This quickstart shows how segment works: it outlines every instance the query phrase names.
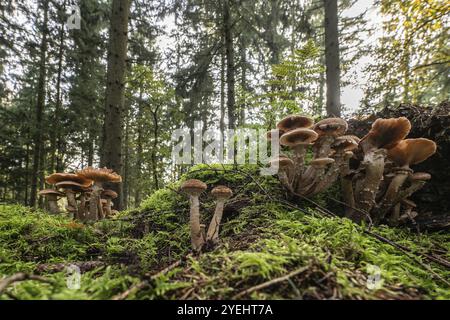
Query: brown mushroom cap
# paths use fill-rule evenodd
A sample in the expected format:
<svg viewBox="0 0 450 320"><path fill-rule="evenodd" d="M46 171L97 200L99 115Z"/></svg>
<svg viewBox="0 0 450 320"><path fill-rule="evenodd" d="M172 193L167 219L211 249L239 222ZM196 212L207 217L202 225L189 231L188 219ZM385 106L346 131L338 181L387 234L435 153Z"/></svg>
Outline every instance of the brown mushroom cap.
<svg viewBox="0 0 450 320"><path fill-rule="evenodd" d="M345 152L346 151L350 151L355 149L358 147L358 143L359 141L355 139L355 136L349 135L345 135L343 136L337 137L333 144L331 146L334 150L339 151Z"/></svg>
<svg viewBox="0 0 450 320"><path fill-rule="evenodd" d="M272 136L276 133L278 133L278 136L281 137L285 132L285 131L278 129L273 129L267 132L267 139L268 141L272 141Z"/></svg>
<svg viewBox="0 0 450 320"><path fill-rule="evenodd" d="M65 196L65 194L56 190L52 189L46 189L39 191L38 194L44 196L50 195L61 196Z"/></svg>
<svg viewBox="0 0 450 320"><path fill-rule="evenodd" d="M225 200L231 197L232 195L233 194L231 189L225 186L221 185L220 186L216 186L216 187L212 189L211 193L215 198L220 199L225 199Z"/></svg>
<svg viewBox="0 0 450 320"><path fill-rule="evenodd" d="M436 152L436 143L431 140L423 138L418 138L416 139L406 139L401 141L394 147L388 150L388 158L392 160L399 166L412 165L417 164L424 161Z"/></svg>
<svg viewBox="0 0 450 320"><path fill-rule="evenodd" d="M361 139L360 143L367 143L377 148L384 148L389 149L393 147L407 136L411 128L411 124L409 120L403 116L399 118L381 119L377 119L372 125L372 127L368 134Z"/></svg>
<svg viewBox="0 0 450 320"><path fill-rule="evenodd" d="M415 181L427 181L431 179L431 175L429 173L423 172L417 172L410 175L410 180Z"/></svg>
<svg viewBox="0 0 450 320"><path fill-rule="evenodd" d="M286 117L279 122L278 121L277 128L279 129L286 132L299 128L308 128L312 127L314 123L314 119L305 116L299 115L291 115Z"/></svg>
<svg viewBox="0 0 450 320"><path fill-rule="evenodd" d="M71 190L75 192L82 192L85 190L84 185L73 181L62 181L57 183L54 185L58 188L61 188L67 190Z"/></svg>
<svg viewBox="0 0 450 320"><path fill-rule="evenodd" d="M331 158L318 158L311 161L310 164L311 165L315 167L323 167L329 164L331 164L335 162L335 160Z"/></svg>
<svg viewBox="0 0 450 320"><path fill-rule="evenodd" d="M181 185L181 190L190 195L198 195L200 194L207 189L207 185L203 182L197 179L190 179L186 181Z"/></svg>
<svg viewBox="0 0 450 320"><path fill-rule="evenodd" d="M272 165L273 164L279 164L277 165L281 168L284 168L289 167L294 165L294 162L289 158L283 155L280 155L279 157L272 159L268 162Z"/></svg>
<svg viewBox="0 0 450 320"><path fill-rule="evenodd" d="M304 128L299 128L290 131L282 135L280 139L280 144L285 146L289 146L291 147L299 145L310 145L317 139L318 135L315 131L310 129Z"/></svg>
<svg viewBox="0 0 450 320"><path fill-rule="evenodd" d="M101 199L101 204L103 205L105 205L109 202L105 199Z"/></svg>
<svg viewBox="0 0 450 320"><path fill-rule="evenodd" d="M322 120L315 124L315 125L313 129L320 135L327 135L338 136L342 135L346 132L348 128L348 124L347 123L344 119L338 118L328 118Z"/></svg>
<svg viewBox="0 0 450 320"><path fill-rule="evenodd" d="M105 168L96 168L88 167L77 172L77 174L91 180L98 182L113 182L117 183L122 181L122 179L120 175L116 173L111 169Z"/></svg>
<svg viewBox="0 0 450 320"><path fill-rule="evenodd" d="M80 175L72 173L55 173L45 178L45 181L50 184L55 184L59 182L66 181L73 181L78 183L82 185L86 188L92 185L93 181L90 179Z"/></svg>
<svg viewBox="0 0 450 320"><path fill-rule="evenodd" d="M115 191L108 189L106 190L105 190L101 193L101 197L102 196L106 198L114 199L118 197L118 195Z"/></svg>

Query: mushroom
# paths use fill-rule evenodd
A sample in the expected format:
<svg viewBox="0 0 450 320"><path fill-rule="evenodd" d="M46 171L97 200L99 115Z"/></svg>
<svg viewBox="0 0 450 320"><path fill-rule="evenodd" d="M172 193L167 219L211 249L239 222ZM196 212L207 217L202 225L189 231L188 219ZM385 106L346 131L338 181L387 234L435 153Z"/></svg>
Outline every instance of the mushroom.
<svg viewBox="0 0 450 320"><path fill-rule="evenodd" d="M80 188L88 188L92 185L93 181L84 177L78 175L73 173L54 173L44 179L49 184L55 185L61 182L73 182ZM74 212L77 210L77 206L74 193L72 191L70 186L69 186L66 193L67 198L68 202L68 208L70 212Z"/></svg>
<svg viewBox="0 0 450 320"><path fill-rule="evenodd" d="M61 211L60 210L57 203L58 197L60 197L64 196L64 193L62 193L56 190L50 189L46 189L39 191L39 195L44 196L47 200L49 208L49 212L53 214L57 214Z"/></svg>
<svg viewBox="0 0 450 320"><path fill-rule="evenodd" d="M290 115L278 122L277 127L280 130L284 132L288 132L295 129L302 128L310 128L314 125L314 120L311 118L305 116L299 115Z"/></svg>
<svg viewBox="0 0 450 320"><path fill-rule="evenodd" d="M320 158L329 157L331 150L331 145L335 140L335 138L342 135L346 132L348 128L348 124L344 119L338 118L328 118L320 121L314 125L313 130L318 134L318 138L314 146L314 158Z"/></svg>
<svg viewBox="0 0 450 320"><path fill-rule="evenodd" d="M289 131L281 136L280 140L280 144L286 146L290 147L293 151L293 158L295 171L294 178L294 182L298 178L300 178L303 172L304 162L304 158L307 150L307 146L312 145L318 136L316 132L310 129L304 128L299 128Z"/></svg>
<svg viewBox="0 0 450 320"><path fill-rule="evenodd" d="M218 241L218 239L220 224L222 218L224 206L225 201L229 199L233 194L231 189L225 186L217 186L210 192L217 200L215 212L210 223L207 233L206 237L206 241L211 241L214 243Z"/></svg>
<svg viewBox="0 0 450 320"><path fill-rule="evenodd" d="M95 221L103 218L103 209L101 205L100 199L101 193L103 190L103 183L108 182L114 183L118 183L122 181L121 176L110 169L104 168L96 168L88 167L77 172L77 174L86 178L94 181L91 194L89 201L89 212L86 214L85 221Z"/></svg>
<svg viewBox="0 0 450 320"><path fill-rule="evenodd" d="M300 179L301 184L297 184L297 190L299 194L306 195L311 195L314 191L316 189L317 183L323 180L326 170L330 165L335 163L334 159L326 157L322 158L317 158L312 160L308 169L305 173L301 180Z"/></svg>
<svg viewBox="0 0 450 320"><path fill-rule="evenodd" d="M284 155L280 155L280 156L276 158L269 161L270 166L273 167L277 167L278 169L278 175L279 179L282 183L288 190L292 190L291 180L292 178L291 170L294 164L294 162L289 158Z"/></svg>
<svg viewBox="0 0 450 320"><path fill-rule="evenodd" d="M190 207L190 229L191 241L193 248L193 250L197 252L200 251L204 243L202 236L200 224L199 199L200 194L207 189L207 185L203 182L199 180L195 179L191 179L184 182L181 186L181 190L189 195Z"/></svg>
<svg viewBox="0 0 450 320"><path fill-rule="evenodd" d="M388 158L393 161L398 167L394 168L395 177L391 181L377 212L375 218L381 220L395 203L393 202L400 189L412 171L410 168L411 165L417 164L425 160L436 152L436 146L435 142L424 138L419 138L417 139L406 139L401 141L394 147L388 150Z"/></svg>
<svg viewBox="0 0 450 320"><path fill-rule="evenodd" d="M67 209L70 212L74 215L74 218L77 218L78 207L75 195L77 193L84 192L84 185L74 181L62 181L55 184L56 187L59 188L63 189L66 195L68 204Z"/></svg>
<svg viewBox="0 0 450 320"><path fill-rule="evenodd" d="M111 216L112 215L111 210L113 203L112 204L112 199L114 199L118 197L118 195L115 191L108 189L102 192L101 195L106 201L106 203L103 208L104 208L105 217Z"/></svg>
<svg viewBox="0 0 450 320"><path fill-rule="evenodd" d="M409 220L414 221L414 218L417 217L418 213L415 211L411 211L417 207L417 206L414 202L409 199L403 199L401 202L402 205L405 206L405 210L403 214L398 218L398 222L404 222L409 219Z"/></svg>
<svg viewBox="0 0 450 320"><path fill-rule="evenodd" d="M376 196L381 182L383 178L385 160L387 153L386 148L391 148L404 139L409 132L411 125L408 119L401 117L402 118L378 119L372 124L372 128L366 136L362 138L359 144L364 152L364 158L362 164L365 170L365 174L361 182L357 183L358 187L355 193L357 206L360 211L369 214L375 203ZM359 222L365 215L359 214L354 216L354 221Z"/></svg>

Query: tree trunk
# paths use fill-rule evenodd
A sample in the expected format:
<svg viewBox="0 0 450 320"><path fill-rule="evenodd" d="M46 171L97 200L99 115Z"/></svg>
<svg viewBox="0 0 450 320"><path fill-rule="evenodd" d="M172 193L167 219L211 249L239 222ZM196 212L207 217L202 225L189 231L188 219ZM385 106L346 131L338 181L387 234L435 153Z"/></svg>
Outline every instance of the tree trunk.
<svg viewBox="0 0 450 320"><path fill-rule="evenodd" d="M142 121L144 105L143 106L142 99L143 98L142 85L139 90L139 101L137 117L136 122L137 124L136 159L135 178L136 176L135 185L135 207L139 207L141 200L141 175L143 160L143 128Z"/></svg>
<svg viewBox="0 0 450 320"><path fill-rule="evenodd" d="M58 155L57 144L58 139L60 139L60 122L61 102L61 86L62 70L64 47L64 23L60 27L59 39L58 60L58 64L56 84L56 97L54 117L54 127L51 131L51 151L50 170L52 173L55 172L57 159Z"/></svg>
<svg viewBox="0 0 450 320"><path fill-rule="evenodd" d="M234 57L233 35L232 32L232 23L229 0L224 0L224 9L223 14L225 46L227 66L226 72L227 94L228 127L230 129L235 129L236 125L235 95L235 80Z"/></svg>
<svg viewBox="0 0 450 320"><path fill-rule="evenodd" d="M152 112L153 122L153 139L154 137L152 151L151 155L152 165L152 166L154 185L155 190L159 190L159 184L157 161L157 154L159 129L159 125L157 115L159 107L158 106L154 112Z"/></svg>
<svg viewBox="0 0 450 320"><path fill-rule="evenodd" d="M107 77L106 90L105 123L103 159L102 164L120 174L122 173L122 131L124 95L125 83L124 84L126 66L128 31L128 22L130 6L130 0L113 0L112 5L112 12L110 22L110 29L108 54ZM106 186L117 192L119 196L114 201L115 209L122 210L122 191L121 184L111 184Z"/></svg>
<svg viewBox="0 0 450 320"><path fill-rule="evenodd" d="M30 197L30 206L35 207L36 205L38 183L40 175L40 170L42 167L40 163L42 148L43 136L42 132L43 128L43 118L45 99L46 94L45 90L46 74L46 62L47 40L48 30L47 26L48 22L48 0L42 0L43 11L44 19L43 17L42 34L40 49L40 58L38 86L36 111L35 116L35 124L33 136L34 147L33 154L33 162Z"/></svg>
<svg viewBox="0 0 450 320"><path fill-rule="evenodd" d="M225 130L225 77L225 70L226 58L225 51L223 48L221 51L221 64L220 77L221 81L220 86L220 121L219 126L222 138L223 138ZM222 45L224 45L224 39L222 39Z"/></svg>
<svg viewBox="0 0 450 320"><path fill-rule="evenodd" d="M240 38L240 49L239 47L241 62L240 60L241 70L241 90L242 90L244 94L243 95L244 101L241 103L240 108L239 121L239 125L241 126L245 125L245 115L246 107L245 98L245 94L247 91L246 66L247 61L246 52L245 40L242 35Z"/></svg>
<svg viewBox="0 0 450 320"><path fill-rule="evenodd" d="M340 92L340 64L339 43L338 20L338 13L337 0L324 0L325 14L325 54L326 74L327 96L326 107L328 116L340 117L341 113Z"/></svg>

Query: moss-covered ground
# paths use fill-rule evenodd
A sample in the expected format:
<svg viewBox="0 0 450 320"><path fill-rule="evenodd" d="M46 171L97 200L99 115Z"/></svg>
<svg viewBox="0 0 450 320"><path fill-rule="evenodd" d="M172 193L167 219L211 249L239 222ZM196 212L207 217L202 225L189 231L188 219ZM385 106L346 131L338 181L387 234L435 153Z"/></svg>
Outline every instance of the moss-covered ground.
<svg viewBox="0 0 450 320"><path fill-rule="evenodd" d="M12 283L0 293L1 299L189 299L450 299L450 270L423 257L423 253L450 259L450 235L446 233L418 233L410 230L380 227L370 230L412 250L416 254L408 254L363 232L363 227L355 225L347 219L323 215L311 202L289 198L274 177L260 176L256 167L215 167L199 166L194 168L178 182L150 195L138 209L122 212L119 216L89 225L78 224L63 216L55 216L21 206L0 204L0 280L19 272L38 275L43 278ZM203 223L208 224L216 205L208 192L216 185L223 184L232 188L235 193L226 206L219 243L216 247L208 246L200 256L191 254L188 224L189 208L187 197L178 192L179 183L188 178L196 178L208 183L208 190L200 198ZM80 289L72 289L67 286L68 273L66 269L56 267L72 263L82 268ZM337 191L332 191L313 200L338 215L342 209L332 199ZM82 267L91 262L90 267Z"/></svg>

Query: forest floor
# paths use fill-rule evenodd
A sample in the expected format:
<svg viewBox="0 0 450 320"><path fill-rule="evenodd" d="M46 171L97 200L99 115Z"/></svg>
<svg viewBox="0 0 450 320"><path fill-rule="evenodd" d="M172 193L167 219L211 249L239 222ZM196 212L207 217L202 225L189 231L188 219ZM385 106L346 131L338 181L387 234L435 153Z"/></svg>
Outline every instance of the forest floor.
<svg viewBox="0 0 450 320"><path fill-rule="evenodd" d="M256 167L218 167L196 166L178 182L150 195L138 209L123 212L118 216L89 225L78 224L63 216L53 216L41 211L33 211L23 206L0 204L0 299L450 299L450 269L431 260L442 258L450 260L450 236L449 232L419 233L405 229L357 226L350 221L336 216L343 209L329 199L338 198L339 189L312 199L314 203L289 198L274 177L260 176ZM191 255L188 221L189 207L187 196L177 191L181 182L189 178L197 178L208 184L208 190L200 198L203 223L208 224L216 205L209 192L215 185L226 185L233 189L234 195L226 205L219 246L205 248L200 256ZM68 285L69 274L67 268L71 263L81 268L81 285L77 290Z"/></svg>

